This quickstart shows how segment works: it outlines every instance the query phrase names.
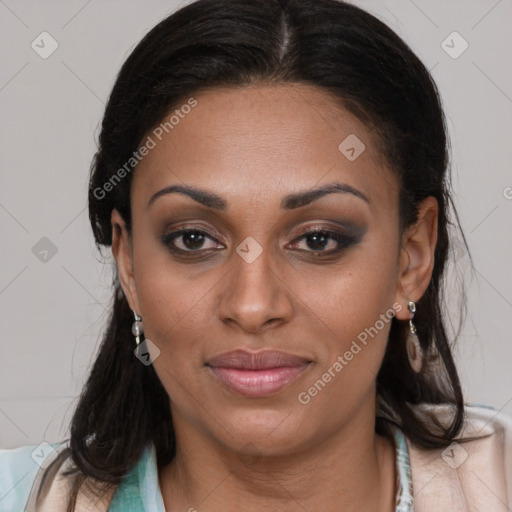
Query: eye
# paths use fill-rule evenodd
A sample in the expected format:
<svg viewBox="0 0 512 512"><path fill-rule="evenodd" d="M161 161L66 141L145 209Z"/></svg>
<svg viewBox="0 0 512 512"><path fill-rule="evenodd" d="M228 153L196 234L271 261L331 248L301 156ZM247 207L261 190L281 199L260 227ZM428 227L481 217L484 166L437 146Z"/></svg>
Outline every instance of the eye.
<svg viewBox="0 0 512 512"><path fill-rule="evenodd" d="M358 241L356 237L337 231L324 228L316 228L304 232L293 241L289 246L289 248L316 255L327 255L340 252ZM183 228L164 235L161 242L173 252L179 254L189 253L190 254L196 253L197 254L225 248L214 236L214 235L203 229L195 228Z"/></svg>
<svg viewBox="0 0 512 512"><path fill-rule="evenodd" d="M216 249L219 247L215 245L205 247L205 243L209 240L216 243L218 241L210 234L206 231L195 228L183 228L163 236L162 239L164 245L168 246L171 251L180 252L199 252L199 250L205 250Z"/></svg>
<svg viewBox="0 0 512 512"><path fill-rule="evenodd" d="M348 247L356 242L353 237L344 234L340 232L319 228L321 229L314 229L303 233L292 242L292 248L307 252L329 254L339 252Z"/></svg>

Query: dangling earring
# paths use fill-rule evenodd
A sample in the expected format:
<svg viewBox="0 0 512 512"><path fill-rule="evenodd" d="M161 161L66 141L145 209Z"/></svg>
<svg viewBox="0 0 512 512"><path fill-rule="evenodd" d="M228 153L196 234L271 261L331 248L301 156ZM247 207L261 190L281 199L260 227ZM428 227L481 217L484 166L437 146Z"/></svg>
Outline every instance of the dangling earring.
<svg viewBox="0 0 512 512"><path fill-rule="evenodd" d="M137 347L140 344L141 340L140 338L144 331L142 322L142 318L134 311L133 310L135 320L132 325L131 331L135 338L136 343Z"/></svg>
<svg viewBox="0 0 512 512"><path fill-rule="evenodd" d="M416 311L416 306L413 301L409 301L408 308L412 315L409 321L410 331L407 342L407 352L409 360L411 367L415 373L419 373L421 371L423 364L423 353L418 337L416 333L416 328L413 323L414 315Z"/></svg>

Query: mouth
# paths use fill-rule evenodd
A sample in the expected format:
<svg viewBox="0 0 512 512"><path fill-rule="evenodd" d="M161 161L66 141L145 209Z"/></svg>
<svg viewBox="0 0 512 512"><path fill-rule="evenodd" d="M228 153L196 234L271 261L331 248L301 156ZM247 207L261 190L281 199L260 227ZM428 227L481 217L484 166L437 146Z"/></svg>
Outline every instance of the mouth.
<svg viewBox="0 0 512 512"><path fill-rule="evenodd" d="M235 350L212 358L206 364L212 375L223 385L238 394L247 397L262 397L272 395L299 378L312 363L312 361L299 356L275 350L268 350L256 353L252 353L242 350Z"/></svg>

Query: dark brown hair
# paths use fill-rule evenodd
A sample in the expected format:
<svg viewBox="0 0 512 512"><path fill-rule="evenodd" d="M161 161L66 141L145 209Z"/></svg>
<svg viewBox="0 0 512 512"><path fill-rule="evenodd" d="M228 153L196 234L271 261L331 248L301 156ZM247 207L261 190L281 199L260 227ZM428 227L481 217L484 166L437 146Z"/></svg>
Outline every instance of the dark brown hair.
<svg viewBox="0 0 512 512"><path fill-rule="evenodd" d="M460 431L464 417L463 398L446 331L442 287L449 246L449 227L460 226L450 194L446 125L439 94L429 72L402 39L377 18L351 4L335 0L199 0L185 6L159 23L143 38L122 66L105 110L97 152L92 165L89 192L89 215L97 246L109 246L112 242L111 212L116 207L130 227L130 187L136 166L119 180L119 171L131 158L146 136L169 112L197 92L212 87L240 87L261 82L307 84L322 89L376 132L383 155L400 182L399 206L401 231L416 220L418 203L431 195L439 204L438 235L433 273L425 294L417 303L416 325L419 339L428 360L419 375L411 371L406 352L407 323L393 318L387 349L377 381L378 417L375 429L385 435L389 419L399 425L412 443L427 448L447 446ZM73 461L82 478L91 477L100 482L115 484L135 465L147 443L154 443L159 469L171 461L176 452L169 398L152 365L144 366L134 355L134 342L131 332L132 314L115 275L113 303L108 326L72 420L70 443ZM415 405L424 403L445 404L454 412L449 424L434 425L416 412ZM81 481L77 480L71 510ZM456 222L450 222L450 206Z"/></svg>

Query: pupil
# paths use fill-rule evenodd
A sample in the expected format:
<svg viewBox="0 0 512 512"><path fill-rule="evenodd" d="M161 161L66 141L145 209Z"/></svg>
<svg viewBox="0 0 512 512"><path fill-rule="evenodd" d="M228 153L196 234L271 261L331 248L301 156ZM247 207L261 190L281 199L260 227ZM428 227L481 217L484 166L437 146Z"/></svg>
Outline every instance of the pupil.
<svg viewBox="0 0 512 512"><path fill-rule="evenodd" d="M308 241L308 246L311 248L316 250L325 248L328 237L327 238L324 234L318 233L313 233L315 234L308 235L307 239ZM312 245L310 242L313 240L313 241Z"/></svg>
<svg viewBox="0 0 512 512"><path fill-rule="evenodd" d="M185 246L190 249L199 248L202 246L204 239L203 241L204 236L200 233L196 231L192 232L190 232L185 234L183 240Z"/></svg>

